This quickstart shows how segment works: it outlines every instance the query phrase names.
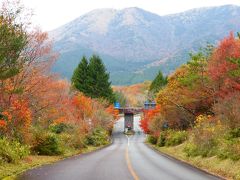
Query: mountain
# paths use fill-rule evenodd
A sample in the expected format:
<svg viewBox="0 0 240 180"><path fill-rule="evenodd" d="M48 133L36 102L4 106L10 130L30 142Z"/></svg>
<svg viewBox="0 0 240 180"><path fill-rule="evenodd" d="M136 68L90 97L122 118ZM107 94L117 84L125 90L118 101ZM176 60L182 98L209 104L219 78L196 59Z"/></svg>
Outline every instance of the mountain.
<svg viewBox="0 0 240 180"><path fill-rule="evenodd" d="M74 69L83 55L89 56L94 53L101 56L110 74L112 83L116 85L131 84L153 79L160 68L165 74L169 74L178 66L186 62L188 58L188 53L205 46L209 43L216 44L219 40L228 35L230 31L236 32L240 30L240 6L226 5L225 6L202 8L190 10L182 13L160 16L139 8L128 8L120 10L110 9L102 9L94 10L48 33L54 40L54 48L61 53L61 55L52 70L58 72L64 77L70 78Z"/></svg>

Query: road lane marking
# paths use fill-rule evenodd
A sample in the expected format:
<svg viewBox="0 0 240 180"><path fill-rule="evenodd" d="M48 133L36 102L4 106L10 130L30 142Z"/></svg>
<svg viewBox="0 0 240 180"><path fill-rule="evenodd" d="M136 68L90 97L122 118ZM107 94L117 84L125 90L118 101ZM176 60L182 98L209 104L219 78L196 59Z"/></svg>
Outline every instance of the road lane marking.
<svg viewBox="0 0 240 180"><path fill-rule="evenodd" d="M131 164L130 157L129 159L128 145L125 152L125 156L127 163L128 170L129 170L134 179L135 180L139 180L139 178L133 168Z"/></svg>

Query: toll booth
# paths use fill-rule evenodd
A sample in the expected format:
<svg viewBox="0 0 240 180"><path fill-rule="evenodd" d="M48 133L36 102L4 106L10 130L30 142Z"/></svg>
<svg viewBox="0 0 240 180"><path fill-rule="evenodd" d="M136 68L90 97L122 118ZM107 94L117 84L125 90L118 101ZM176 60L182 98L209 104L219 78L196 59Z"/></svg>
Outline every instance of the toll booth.
<svg viewBox="0 0 240 180"><path fill-rule="evenodd" d="M133 130L134 124L133 125L134 117L134 113L130 112L125 112L124 115L124 130L125 132L131 130Z"/></svg>

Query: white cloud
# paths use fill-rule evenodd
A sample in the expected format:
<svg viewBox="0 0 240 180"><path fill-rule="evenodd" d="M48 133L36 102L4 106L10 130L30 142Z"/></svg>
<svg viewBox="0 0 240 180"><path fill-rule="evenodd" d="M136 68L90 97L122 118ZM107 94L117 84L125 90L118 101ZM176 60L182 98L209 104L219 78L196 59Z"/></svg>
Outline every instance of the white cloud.
<svg viewBox="0 0 240 180"><path fill-rule="evenodd" d="M35 15L33 19L35 25L39 25L44 30L49 30L53 29L70 21L77 17L94 9L103 8L111 8L120 9L128 7L137 7L162 15L179 12L189 9L200 7L211 6L215 6L227 4L233 4L240 5L240 0L22 0L26 7L33 9Z"/></svg>

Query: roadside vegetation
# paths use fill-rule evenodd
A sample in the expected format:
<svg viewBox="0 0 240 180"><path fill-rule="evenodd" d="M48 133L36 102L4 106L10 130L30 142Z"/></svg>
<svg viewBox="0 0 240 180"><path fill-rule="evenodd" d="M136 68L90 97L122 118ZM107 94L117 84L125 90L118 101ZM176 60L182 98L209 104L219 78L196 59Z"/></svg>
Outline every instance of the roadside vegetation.
<svg viewBox="0 0 240 180"><path fill-rule="evenodd" d="M145 111L141 121L141 128L148 134L148 142L159 150L187 161L195 165L209 170L232 179L240 179L240 36L234 37L234 33L230 33L230 35L222 40L216 47L208 46L204 49L194 54L190 54L190 58L187 64L183 65L167 78L167 84L164 77L159 81L157 91L151 91L156 99L157 105L155 109Z"/></svg>
<svg viewBox="0 0 240 180"><path fill-rule="evenodd" d="M90 61L89 68L93 74L94 69L102 69L101 73L92 75L87 74L90 82L99 86L103 90L98 92L88 90L89 94L75 84L75 79L82 79L76 71L73 76L74 81L70 85L67 81L60 79L57 75L50 72L52 65L58 56L58 54L52 50L52 45L47 34L30 26L30 17L21 4L16 1L11 2L5 1L2 5L0 11L0 179L8 175L12 175L32 166L38 165L55 161L67 156L80 153L86 151L94 150L110 143L110 138L113 125L117 117L117 113L114 109L112 103L114 98L110 84L108 75L104 66L101 62L100 57L93 55Z"/></svg>

